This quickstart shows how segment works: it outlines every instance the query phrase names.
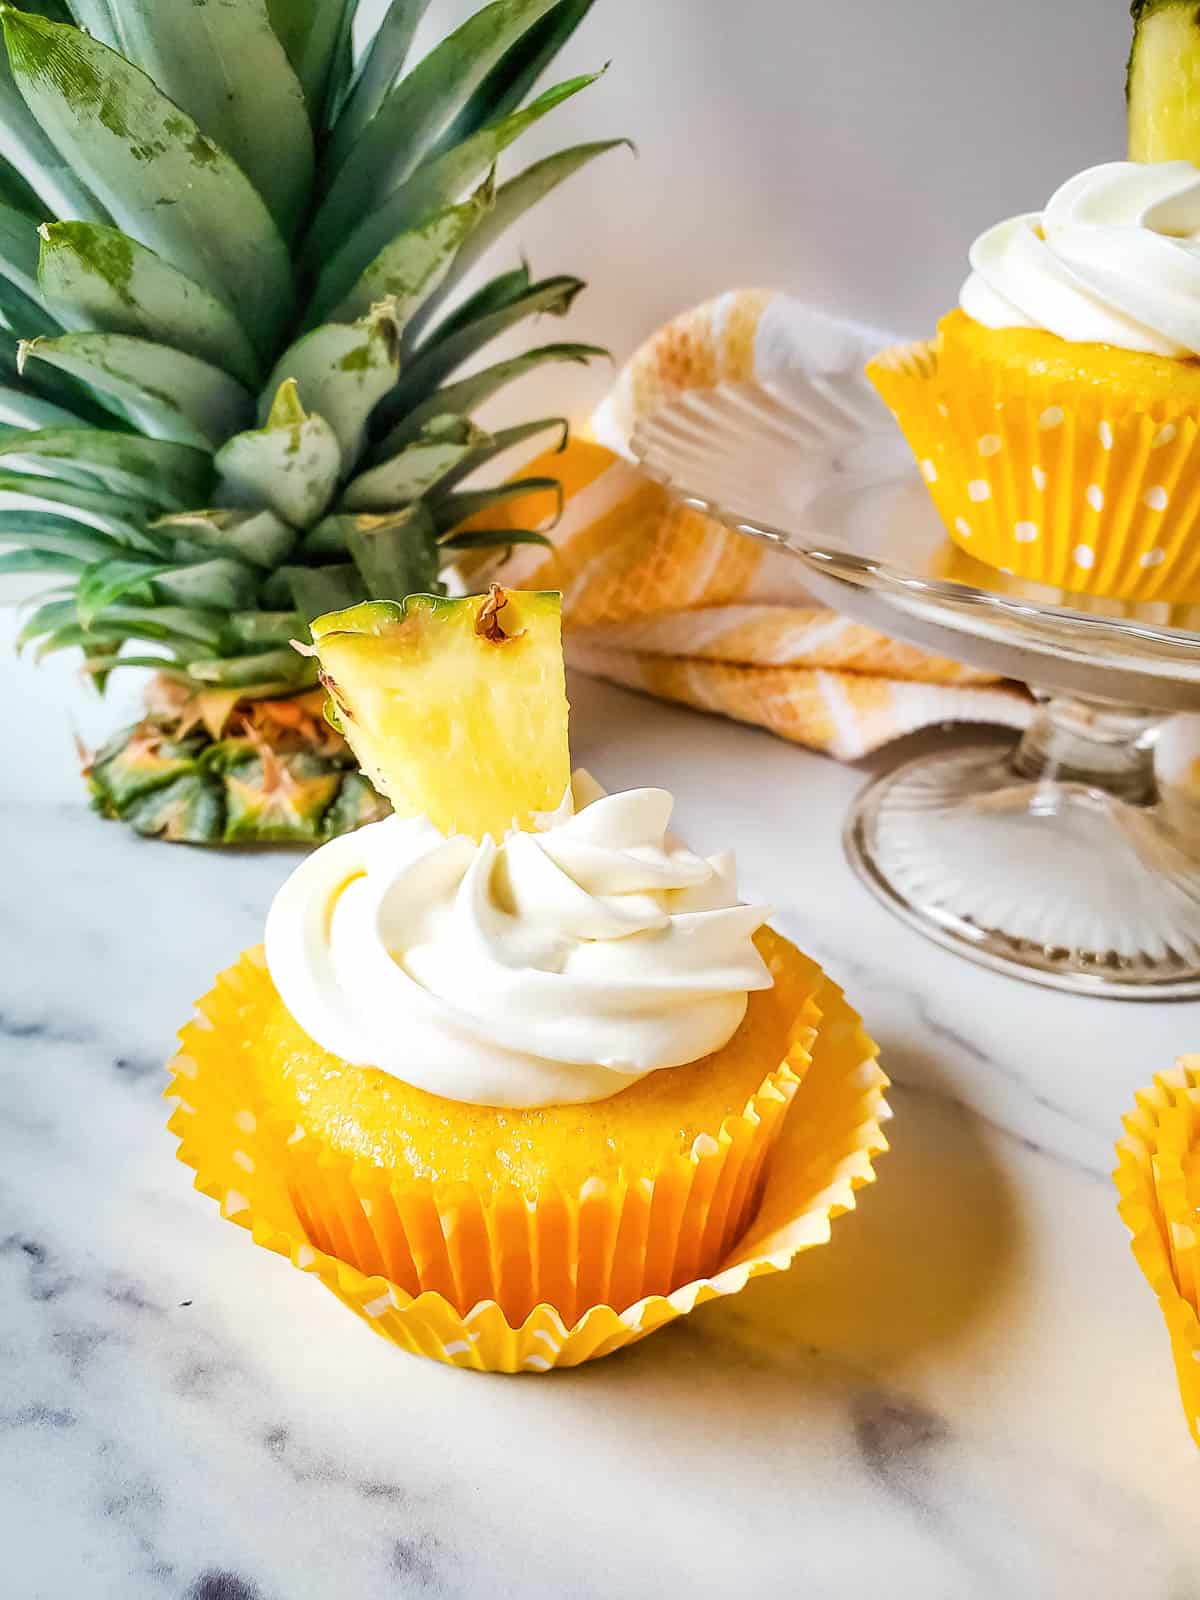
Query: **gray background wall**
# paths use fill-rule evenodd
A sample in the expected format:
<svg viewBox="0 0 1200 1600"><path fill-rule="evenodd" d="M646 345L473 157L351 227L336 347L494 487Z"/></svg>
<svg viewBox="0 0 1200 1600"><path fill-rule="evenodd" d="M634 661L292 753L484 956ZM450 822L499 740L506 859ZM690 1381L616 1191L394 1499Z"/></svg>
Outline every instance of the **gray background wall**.
<svg viewBox="0 0 1200 1600"><path fill-rule="evenodd" d="M613 62L605 79L546 118L506 156L508 173L562 144L621 133L637 141L640 157L613 152L552 197L523 227L519 241L537 273L574 272L590 281L569 320L569 336L607 344L619 358L670 314L726 287L762 283L909 335L921 334L956 297L970 240L988 221L1038 207L1059 182L1081 167L1123 154L1123 74L1129 26L1125 0L717 0L599 0L561 60L561 76ZM555 409L582 404L604 384L604 369L572 378L559 369L525 388L517 408L527 413L537 383ZM476 8L465 0L433 0L422 40L455 24ZM365 0L368 14L385 0Z"/></svg>

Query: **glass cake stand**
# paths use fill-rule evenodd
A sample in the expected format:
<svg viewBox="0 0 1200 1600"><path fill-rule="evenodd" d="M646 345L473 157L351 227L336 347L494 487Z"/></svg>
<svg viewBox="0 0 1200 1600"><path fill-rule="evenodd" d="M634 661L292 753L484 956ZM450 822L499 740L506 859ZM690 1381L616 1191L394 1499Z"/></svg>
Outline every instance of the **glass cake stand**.
<svg viewBox="0 0 1200 1600"><path fill-rule="evenodd" d="M805 586L818 601L882 631L938 653L1035 686L1031 726L1012 748L988 736L907 761L864 789L846 822L845 849L860 878L890 910L934 941L984 966L1055 988L1110 998L1154 999L1200 997L1200 807L1183 785L1160 788L1154 748L1170 713L1200 710L1200 606L1132 605L1042 588L989 569L952 546L895 427L857 372L819 378L799 372L770 383L728 385L679 397L639 424L631 448L642 465L685 503L792 554L806 568Z"/></svg>

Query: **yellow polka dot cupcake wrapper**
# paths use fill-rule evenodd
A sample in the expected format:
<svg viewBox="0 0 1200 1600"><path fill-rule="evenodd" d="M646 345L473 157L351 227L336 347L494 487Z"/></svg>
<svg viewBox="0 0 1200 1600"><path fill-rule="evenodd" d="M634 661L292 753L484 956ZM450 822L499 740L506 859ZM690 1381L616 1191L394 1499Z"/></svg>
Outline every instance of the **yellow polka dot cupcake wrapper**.
<svg viewBox="0 0 1200 1600"><path fill-rule="evenodd" d="M1132 1234L1132 1251L1158 1299L1168 1330L1186 1419L1195 1442L1200 1445L1200 1117L1200 1055L1182 1058L1174 1068L1157 1076L1151 1086L1136 1096L1136 1108L1124 1118L1125 1133L1117 1145L1118 1167L1114 1175L1120 1197L1119 1212Z"/></svg>
<svg viewBox="0 0 1200 1600"><path fill-rule="evenodd" d="M1103 387L1067 386L1056 379L982 364L946 373L935 343L920 343L886 350L870 364L867 372L903 430L952 541L969 555L1014 576L1053 587L1133 602L1200 600L1200 428L1192 415L1172 416L1107 404Z"/></svg>
<svg viewBox="0 0 1200 1600"><path fill-rule="evenodd" d="M876 1062L877 1049L839 989L814 967L811 1004L802 1021L803 1059L781 1063L739 1118L728 1118L718 1138L633 1183L586 1185L578 1196L501 1194L485 1209L476 1196L410 1183L401 1190L327 1152L311 1157L253 1101L246 1055L255 1015L273 993L259 950L247 952L197 1005L197 1018L182 1031L167 1096L177 1102L168 1126L180 1138L179 1158L196 1172L195 1185L259 1243L315 1277L376 1332L405 1350L463 1368L500 1372L541 1372L598 1358L637 1340L710 1299L739 1292L752 1277L786 1268L798 1252L829 1240L831 1218L854 1207L856 1190L874 1179L874 1157L885 1149L886 1079Z"/></svg>

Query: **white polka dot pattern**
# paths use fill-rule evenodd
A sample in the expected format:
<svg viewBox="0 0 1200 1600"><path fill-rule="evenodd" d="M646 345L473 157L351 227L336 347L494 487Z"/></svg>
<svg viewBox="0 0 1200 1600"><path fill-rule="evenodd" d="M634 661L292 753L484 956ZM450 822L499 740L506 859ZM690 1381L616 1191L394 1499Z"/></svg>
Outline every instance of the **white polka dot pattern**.
<svg viewBox="0 0 1200 1600"><path fill-rule="evenodd" d="M1090 484L1086 491L1086 501L1092 509L1098 512L1103 509L1105 501L1104 492L1098 484Z"/></svg>
<svg viewBox="0 0 1200 1600"><path fill-rule="evenodd" d="M1039 532L1037 524L1029 521L1020 521L1015 524L1014 534L1018 543L1027 544L1037 541Z"/></svg>
<svg viewBox="0 0 1200 1600"><path fill-rule="evenodd" d="M1146 491L1143 497L1143 502L1146 507L1155 511L1163 511L1169 503L1169 496L1166 489L1161 485L1155 485Z"/></svg>
<svg viewBox="0 0 1200 1600"><path fill-rule="evenodd" d="M968 482L968 496L972 502L983 502L989 499L991 495L991 488L985 479L975 479Z"/></svg>
<svg viewBox="0 0 1200 1600"><path fill-rule="evenodd" d="M1081 568L1087 570L1094 566L1095 558L1094 550L1086 546L1081 545L1076 547L1073 553L1073 558L1076 565Z"/></svg>
<svg viewBox="0 0 1200 1600"><path fill-rule="evenodd" d="M993 433L981 436L978 441L978 451L981 457L990 457L999 453L1002 448L1002 438L998 435Z"/></svg>

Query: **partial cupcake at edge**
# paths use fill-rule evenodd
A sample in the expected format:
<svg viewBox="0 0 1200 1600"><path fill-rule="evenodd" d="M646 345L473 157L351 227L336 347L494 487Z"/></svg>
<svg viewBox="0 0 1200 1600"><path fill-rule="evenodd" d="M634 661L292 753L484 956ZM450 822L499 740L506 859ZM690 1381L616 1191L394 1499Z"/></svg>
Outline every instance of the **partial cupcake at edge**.
<svg viewBox="0 0 1200 1600"><path fill-rule="evenodd" d="M904 432L951 539L965 553L1012 576L1071 591L1129 601L1200 602L1200 171L1191 159L1157 159L1200 154L1200 106L1181 93L1190 65L1200 71L1200 33L1194 25L1195 6L1137 3L1129 86L1130 160L1091 167L1061 184L1041 211L1015 216L986 230L970 248L970 268L956 308L940 321L935 340L885 350L867 371Z"/></svg>
<svg viewBox="0 0 1200 1600"><path fill-rule="evenodd" d="M215 1127L254 1130L255 1152L232 1152L258 1184L266 1163L311 1249L412 1297L437 1295L460 1316L494 1303L511 1329L545 1306L569 1329L597 1305L622 1309L713 1275L749 1231L772 1173L772 1159L826 1023L837 1023L822 1048L844 1058L845 1094L861 1121L830 1111L857 1183L870 1180L883 1080L857 1018L817 966L766 924L767 908L740 903L731 855L699 856L670 832L672 796L655 788L608 794L585 772L570 773L558 595L493 589L487 597L373 602L317 619L312 636L338 725L396 814L318 849L289 877L268 914L264 955L249 951L200 1007L204 1026L184 1029L178 1130L203 1188ZM222 1084L199 1118L187 1080L200 1064Z"/></svg>

